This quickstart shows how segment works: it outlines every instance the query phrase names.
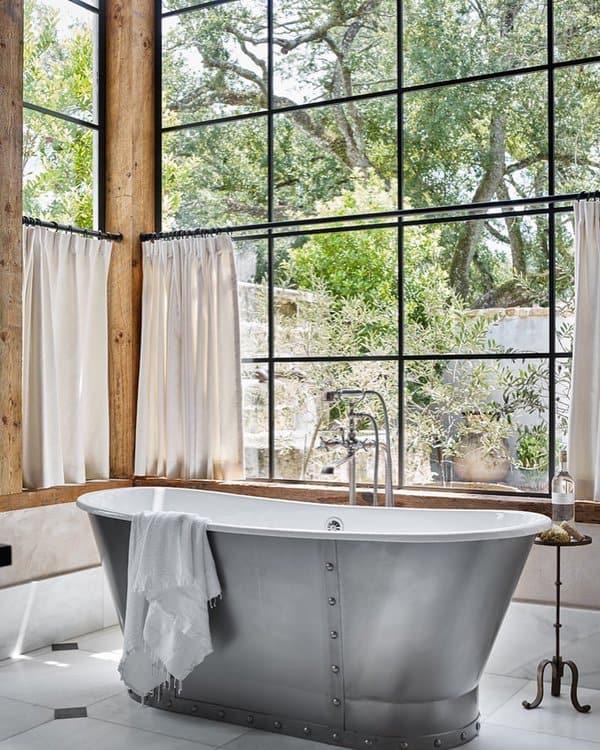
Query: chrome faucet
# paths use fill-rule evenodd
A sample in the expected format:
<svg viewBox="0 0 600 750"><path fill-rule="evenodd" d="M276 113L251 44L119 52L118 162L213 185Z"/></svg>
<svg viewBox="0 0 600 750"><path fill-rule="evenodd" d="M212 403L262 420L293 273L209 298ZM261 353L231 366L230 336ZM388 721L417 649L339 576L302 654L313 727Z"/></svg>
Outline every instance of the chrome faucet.
<svg viewBox="0 0 600 750"><path fill-rule="evenodd" d="M328 448L340 446L346 448L346 455L331 464L324 466L321 471L322 474L333 474L337 468L348 463L349 483L349 504L356 504L356 453L374 446L374 467L372 504L377 505L379 462L380 449L384 451L385 487L385 507L393 507L392 472L389 419L386 404L381 394L375 390L340 389L324 393L324 400L331 403L339 399L348 405L348 424L347 431L342 425L338 429L338 436L328 439L321 438L321 447ZM385 442L379 440L379 427L373 414L363 409L362 403L371 396L378 399L382 407ZM359 439L356 429L356 422L361 419L367 419L373 427L374 439Z"/></svg>

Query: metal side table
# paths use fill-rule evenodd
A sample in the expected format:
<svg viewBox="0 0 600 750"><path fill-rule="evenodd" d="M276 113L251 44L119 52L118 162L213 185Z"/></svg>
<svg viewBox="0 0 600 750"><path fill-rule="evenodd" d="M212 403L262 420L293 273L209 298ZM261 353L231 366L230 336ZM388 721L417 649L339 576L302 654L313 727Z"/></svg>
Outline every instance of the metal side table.
<svg viewBox="0 0 600 750"><path fill-rule="evenodd" d="M560 696L561 680L563 678L565 665L570 668L572 675L570 696L573 707L579 712L586 713L590 711L590 705L580 705L577 695L579 673L576 664L571 660L563 660L560 651L560 588L562 584L560 568L561 560L561 548L579 547L591 544L593 538L586 536L580 541L572 539L570 543L559 543L551 541L546 541L536 538L534 542L536 545L556 547L556 621L554 625L555 631L555 654L552 659L544 659L538 664L537 673L537 693L533 702L523 701L522 706L527 709L533 709L538 707L542 701L544 692L543 678L546 667L550 664L552 677L551 684L551 696Z"/></svg>

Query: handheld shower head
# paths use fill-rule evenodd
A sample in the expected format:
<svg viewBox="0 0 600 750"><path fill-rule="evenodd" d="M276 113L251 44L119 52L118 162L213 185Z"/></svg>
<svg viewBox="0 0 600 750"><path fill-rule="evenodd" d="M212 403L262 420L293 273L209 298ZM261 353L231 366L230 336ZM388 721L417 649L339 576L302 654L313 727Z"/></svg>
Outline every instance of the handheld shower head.
<svg viewBox="0 0 600 750"><path fill-rule="evenodd" d="M327 402L332 402L337 399L344 398L361 398L365 395L365 391L360 389L352 389L348 388L346 389L340 389L333 391L326 391L324 394L324 400Z"/></svg>

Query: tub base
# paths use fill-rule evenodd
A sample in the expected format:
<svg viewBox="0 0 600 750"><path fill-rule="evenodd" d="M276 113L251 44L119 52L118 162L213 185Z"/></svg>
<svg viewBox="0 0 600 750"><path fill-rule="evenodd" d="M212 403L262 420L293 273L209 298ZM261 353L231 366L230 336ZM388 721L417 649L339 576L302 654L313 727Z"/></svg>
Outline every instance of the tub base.
<svg viewBox="0 0 600 750"><path fill-rule="evenodd" d="M175 694L173 688L159 692L158 690L144 701L146 705L163 710L254 728L259 730L288 735L357 750L363 750L367 747L372 747L378 750L430 750L434 748L448 749L464 745L478 736L480 728L480 719L479 715L467 725L450 731L418 736L379 736L372 734L364 734L314 723L279 717L254 711L250 712L241 709L195 701ZM140 698L131 689L128 694L139 703Z"/></svg>

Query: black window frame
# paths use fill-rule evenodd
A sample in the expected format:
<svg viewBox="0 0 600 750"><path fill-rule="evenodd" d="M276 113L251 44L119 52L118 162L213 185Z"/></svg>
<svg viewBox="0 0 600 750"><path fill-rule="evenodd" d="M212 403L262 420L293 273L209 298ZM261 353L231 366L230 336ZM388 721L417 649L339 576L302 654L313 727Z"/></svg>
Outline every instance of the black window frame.
<svg viewBox="0 0 600 750"><path fill-rule="evenodd" d="M204 126L266 117L268 145L267 222L232 225L216 229L233 233L235 240L266 240L268 245L268 352L266 356L243 358L241 363L266 365L268 373L268 480L283 482L295 481L277 478L275 471L275 371L276 365L306 362L398 362L398 448L395 488L410 490L459 492L523 497L523 492L503 489L501 485L493 489L471 489L467 483L460 487L446 488L439 484L409 484L404 481L404 364L411 361L476 360L518 361L541 360L548 362L548 426L549 436L548 491L528 492L529 497L550 498L550 481L555 472L556 448L556 370L558 363L572 358L572 351L558 351L556 344L556 215L572 211L571 200L584 197L585 193L558 195L556 191L554 75L556 70L600 63L600 55L564 60L556 60L554 46L554 0L546 0L546 63L414 85L404 85L402 47L404 33L403 0L397 2L397 87L335 99L328 99L285 107L274 107L273 74L273 0L265 0L267 9L267 36L268 102L266 108L251 112L162 127L162 19L235 2L239 0L208 0L164 11L161 0L155 0L155 60L157 72L155 94L156 131L155 152L155 234L142 236L147 238L162 234L162 133L196 129ZM403 227L491 218L488 208L506 209L493 214L494 218L539 215L548 216L548 320L548 349L538 352L418 355L405 354L403 335ZM402 129L405 94L482 81L488 81L545 72L547 80L548 193L537 197L403 209L403 145ZM398 350L396 355L328 356L275 356L274 268L274 245L277 238L320 233L368 230L375 228L396 228L398 233ZM381 98L395 94L397 101L398 209L391 211L280 221L274 221L273 179L274 169L274 118L281 113L357 101Z"/></svg>

